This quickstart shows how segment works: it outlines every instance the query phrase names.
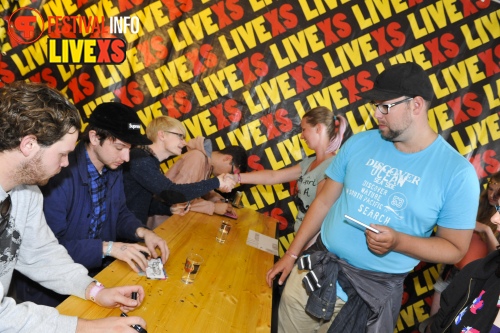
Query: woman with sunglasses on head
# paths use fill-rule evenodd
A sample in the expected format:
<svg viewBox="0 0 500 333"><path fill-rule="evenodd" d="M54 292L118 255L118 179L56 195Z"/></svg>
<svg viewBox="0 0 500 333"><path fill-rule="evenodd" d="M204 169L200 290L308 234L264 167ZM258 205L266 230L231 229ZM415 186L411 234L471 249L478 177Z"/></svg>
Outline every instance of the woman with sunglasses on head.
<svg viewBox="0 0 500 333"><path fill-rule="evenodd" d="M189 209L189 204L171 206L172 201L179 202L188 201L201 196L217 188L224 192L230 192L236 183L230 178L224 178L224 174L212 178L189 184L177 184L168 179L161 170L160 163L172 156L180 155L186 145L185 138L186 130L179 120L166 116L161 116L152 120L146 128L146 135L154 143L146 146L139 146L132 149L130 153L130 162L124 165L124 184L127 206L145 225L149 216L160 215L185 214Z"/></svg>
<svg viewBox="0 0 500 333"><path fill-rule="evenodd" d="M336 116L328 108L320 106L307 111L301 120L302 138L310 149L314 150L315 155L304 158L301 162L290 167L277 170L261 170L248 173L242 173L234 175L233 179L242 184L262 184L269 185L297 181L295 202L297 206L298 213L294 225L294 230L297 231L301 224L306 212L316 195L321 190L325 177L325 170L331 162L340 146L347 126L347 122L345 118L341 116Z"/></svg>

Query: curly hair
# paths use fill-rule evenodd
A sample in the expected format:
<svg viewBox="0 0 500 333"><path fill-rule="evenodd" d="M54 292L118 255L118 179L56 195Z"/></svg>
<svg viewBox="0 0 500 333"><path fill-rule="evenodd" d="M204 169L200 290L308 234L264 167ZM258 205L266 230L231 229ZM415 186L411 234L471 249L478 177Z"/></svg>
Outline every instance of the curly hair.
<svg viewBox="0 0 500 333"><path fill-rule="evenodd" d="M30 83L22 81L17 81L0 88L0 152L12 150L19 146L21 139L28 135L34 135L40 145L46 147L51 145L58 141L74 127L78 132L81 127L80 115L76 107L69 102L60 92L42 83Z"/></svg>

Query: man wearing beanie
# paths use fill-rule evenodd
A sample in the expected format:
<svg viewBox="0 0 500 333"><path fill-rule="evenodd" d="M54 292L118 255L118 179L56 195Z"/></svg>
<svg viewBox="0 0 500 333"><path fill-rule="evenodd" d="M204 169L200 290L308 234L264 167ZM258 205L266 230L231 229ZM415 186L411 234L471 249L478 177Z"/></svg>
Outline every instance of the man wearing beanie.
<svg viewBox="0 0 500 333"><path fill-rule="evenodd" d="M279 332L392 332L397 322L401 304L404 277L421 261L453 264L461 259L466 252L475 224L479 184L473 166L428 125L427 113L433 96L433 88L426 72L416 63L405 63L389 67L376 78L373 89L358 94L372 105L374 117L378 120L379 128L354 135L344 143L335 159L326 171L326 183L311 205L287 253L267 274L267 281L271 286L275 277L281 285L289 275L279 306ZM299 257L304 246L320 230L320 235L307 256ZM346 215L374 228L375 232L350 221ZM437 233L431 235L437 225Z"/></svg>
<svg viewBox="0 0 500 333"><path fill-rule="evenodd" d="M88 125L80 141L73 152L68 155L70 165L50 180L46 186L41 187L44 198L44 213L48 224L61 244L65 247L74 261L83 265L88 269L91 276L95 275L115 258L126 262L137 273L139 268L145 271L147 266L147 258L141 251L154 258L158 257L156 249L160 250L162 262L166 262L169 252L166 242L152 231L147 229L127 208L123 184L121 165L129 160L130 145L146 145L152 142L140 133L141 126L139 118L134 110L120 103L111 102L98 105L89 118ZM23 301L31 301L38 304L57 306L65 297L48 290L21 275L16 287L17 297ZM136 242L144 242L146 246L140 245Z"/></svg>

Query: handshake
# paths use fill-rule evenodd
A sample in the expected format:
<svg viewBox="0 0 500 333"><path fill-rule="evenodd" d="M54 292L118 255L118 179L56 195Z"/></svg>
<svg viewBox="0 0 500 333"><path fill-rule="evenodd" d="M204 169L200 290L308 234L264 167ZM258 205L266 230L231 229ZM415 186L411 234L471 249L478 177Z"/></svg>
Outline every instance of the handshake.
<svg viewBox="0 0 500 333"><path fill-rule="evenodd" d="M217 178L219 179L220 185L218 189L222 192L228 193L232 191L235 186L239 183L239 175L237 174L230 174L226 173L224 174L220 174Z"/></svg>

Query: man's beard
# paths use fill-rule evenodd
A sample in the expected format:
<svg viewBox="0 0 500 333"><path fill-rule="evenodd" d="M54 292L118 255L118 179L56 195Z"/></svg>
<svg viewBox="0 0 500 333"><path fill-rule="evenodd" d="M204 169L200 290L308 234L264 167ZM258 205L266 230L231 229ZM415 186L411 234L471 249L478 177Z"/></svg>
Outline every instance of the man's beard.
<svg viewBox="0 0 500 333"><path fill-rule="evenodd" d="M388 129L386 133L384 133L380 131L380 133L383 139L390 142L395 142L399 141L398 139L402 133L404 131L400 130L396 131Z"/></svg>
<svg viewBox="0 0 500 333"><path fill-rule="evenodd" d="M16 176L21 184L32 185L37 185L42 186L47 184L50 178L44 174L44 169L42 160L43 156L42 152L38 152L30 161L25 163L21 166L20 170L17 171Z"/></svg>

